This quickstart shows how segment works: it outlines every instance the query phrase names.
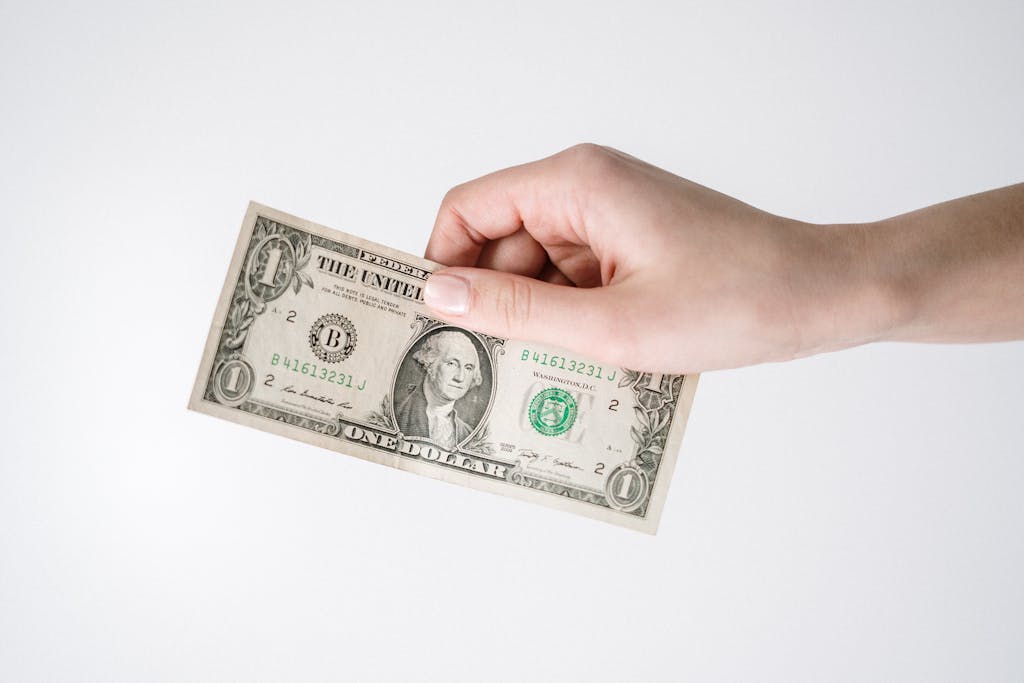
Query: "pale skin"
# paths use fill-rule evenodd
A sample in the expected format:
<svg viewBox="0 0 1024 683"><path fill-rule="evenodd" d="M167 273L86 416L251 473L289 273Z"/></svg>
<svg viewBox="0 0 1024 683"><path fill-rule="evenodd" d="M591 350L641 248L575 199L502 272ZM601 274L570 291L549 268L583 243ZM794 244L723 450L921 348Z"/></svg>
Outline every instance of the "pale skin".
<svg viewBox="0 0 1024 683"><path fill-rule="evenodd" d="M541 160L502 170L453 188L442 201L425 256L447 266L427 279L425 302L441 318L485 333L568 348L599 361L649 371L687 373L793 359L877 341L942 342L988 342L1024 339L1024 183L956 199L876 222L818 225L773 215L610 148L585 143Z"/></svg>

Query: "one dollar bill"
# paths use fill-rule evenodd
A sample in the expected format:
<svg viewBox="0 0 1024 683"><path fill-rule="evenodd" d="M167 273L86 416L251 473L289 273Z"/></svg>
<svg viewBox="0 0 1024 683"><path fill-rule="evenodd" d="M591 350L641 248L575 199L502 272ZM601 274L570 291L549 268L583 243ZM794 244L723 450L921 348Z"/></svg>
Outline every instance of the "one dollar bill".
<svg viewBox="0 0 1024 683"><path fill-rule="evenodd" d="M424 283L441 265L253 203L248 208L207 341L189 408L353 456L439 479L563 509L649 533L655 533L699 376L640 372L596 362L580 354L555 347L490 336L435 319L423 303Z"/></svg>

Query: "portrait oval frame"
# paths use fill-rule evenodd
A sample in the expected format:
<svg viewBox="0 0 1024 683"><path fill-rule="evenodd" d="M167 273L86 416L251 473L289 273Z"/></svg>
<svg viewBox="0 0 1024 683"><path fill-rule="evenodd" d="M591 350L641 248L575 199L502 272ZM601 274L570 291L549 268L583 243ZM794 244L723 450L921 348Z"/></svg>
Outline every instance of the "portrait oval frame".
<svg viewBox="0 0 1024 683"><path fill-rule="evenodd" d="M486 403L479 417L466 436L456 443L456 449L473 440L488 420L496 393L495 368L495 347L475 332L454 325L434 323L417 332L404 349L400 360L397 364L391 383L390 408L394 416L396 430L407 440L428 443L432 443L428 437L406 435L398 423L398 407L405 395L406 386L400 386L400 382L403 378L403 370L411 363L418 367L418 362L411 357L429 338L439 333L447 331L459 332L468 338L476 349L481 366L480 371L483 378L483 384L469 391L478 391L488 384L486 391L480 394L486 398ZM417 374L421 382L423 374L421 368Z"/></svg>

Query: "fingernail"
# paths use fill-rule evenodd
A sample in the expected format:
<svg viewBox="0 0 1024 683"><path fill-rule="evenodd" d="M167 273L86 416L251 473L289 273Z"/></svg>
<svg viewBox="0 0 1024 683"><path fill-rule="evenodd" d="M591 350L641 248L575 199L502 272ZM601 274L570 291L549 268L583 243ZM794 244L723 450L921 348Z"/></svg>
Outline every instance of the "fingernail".
<svg viewBox="0 0 1024 683"><path fill-rule="evenodd" d="M434 274L427 279L424 290L424 298L427 305L439 311L455 315L462 315L468 310L470 290L468 281L461 277L444 274Z"/></svg>

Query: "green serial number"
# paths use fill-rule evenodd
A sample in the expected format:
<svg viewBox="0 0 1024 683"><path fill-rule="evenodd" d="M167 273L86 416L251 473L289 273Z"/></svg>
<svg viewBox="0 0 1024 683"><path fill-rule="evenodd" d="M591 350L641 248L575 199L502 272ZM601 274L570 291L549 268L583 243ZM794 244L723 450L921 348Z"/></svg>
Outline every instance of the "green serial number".
<svg viewBox="0 0 1024 683"><path fill-rule="evenodd" d="M603 366L557 355L550 355L544 352L532 352L528 349L523 349L520 361L531 362L544 366L565 370L589 377L614 381L618 371L613 370L610 375L605 376Z"/></svg>
<svg viewBox="0 0 1024 683"><path fill-rule="evenodd" d="M330 370L320 367L316 363L294 359L274 353L271 358L271 366L280 366L295 373L312 377L330 383L349 388L353 388L360 391L364 390L367 380L363 379L358 384L354 384L354 376L346 373Z"/></svg>

